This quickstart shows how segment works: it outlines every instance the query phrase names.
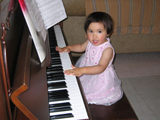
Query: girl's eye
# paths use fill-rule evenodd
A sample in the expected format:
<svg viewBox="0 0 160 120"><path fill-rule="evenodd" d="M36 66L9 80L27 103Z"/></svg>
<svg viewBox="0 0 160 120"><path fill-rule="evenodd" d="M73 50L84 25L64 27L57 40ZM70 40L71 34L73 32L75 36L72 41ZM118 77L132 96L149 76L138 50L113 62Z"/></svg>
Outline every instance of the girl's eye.
<svg viewBox="0 0 160 120"><path fill-rule="evenodd" d="M102 33L102 31L98 31L98 33Z"/></svg>
<svg viewBox="0 0 160 120"><path fill-rule="evenodd" d="M89 33L93 33L94 32L90 30Z"/></svg>

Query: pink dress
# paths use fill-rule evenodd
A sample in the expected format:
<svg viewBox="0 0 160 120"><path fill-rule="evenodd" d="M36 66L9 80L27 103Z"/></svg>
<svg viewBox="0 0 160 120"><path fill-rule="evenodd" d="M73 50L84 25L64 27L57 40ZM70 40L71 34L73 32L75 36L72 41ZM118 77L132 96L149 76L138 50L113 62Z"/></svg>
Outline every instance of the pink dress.
<svg viewBox="0 0 160 120"><path fill-rule="evenodd" d="M106 69L103 73L94 75L87 75L85 74L80 77L79 77L85 94L88 104L93 104L104 105L108 106L118 101L122 97L123 93L121 86L121 82L118 78L112 64L114 57L113 57ZM94 46L90 41L88 44L86 51L80 58L77 62L75 66L77 67L92 66L97 65L99 62L101 58L103 52L107 47L111 47L114 50L110 42L109 38L107 38L108 41L98 46ZM115 56L115 51L114 54Z"/></svg>

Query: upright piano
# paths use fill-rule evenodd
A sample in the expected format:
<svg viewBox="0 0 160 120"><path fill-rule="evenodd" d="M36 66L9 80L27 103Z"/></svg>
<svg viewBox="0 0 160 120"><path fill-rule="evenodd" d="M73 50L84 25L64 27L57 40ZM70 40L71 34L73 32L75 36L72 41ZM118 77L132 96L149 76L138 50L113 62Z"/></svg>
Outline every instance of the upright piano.
<svg viewBox="0 0 160 120"><path fill-rule="evenodd" d="M15 2L12 15L11 16L9 12L9 18L7 18L7 24L5 23L1 25L2 29L1 37L0 50L0 120L42 120L57 119L70 120L74 119L105 120L138 120L138 119L130 104L128 100L124 94L121 100L114 104L110 106L94 105L95 104L90 105L86 104L86 102L81 85L79 81L76 77L71 76L67 76L63 74L63 70L70 68L72 61L72 57L68 53L64 53L60 54L55 50L55 46L63 47L66 45L63 36L60 25L57 25L54 26L49 29L45 43L46 53L46 59L42 64L40 61L37 52L23 15L18 3L17 0L12 0Z"/></svg>
<svg viewBox="0 0 160 120"><path fill-rule="evenodd" d="M17 1L17 7L13 14L11 15L10 20L10 27L7 32L5 26L2 26L4 30L5 34L5 39L0 41L6 41L5 46L6 46L7 56L3 55L2 56L7 58L8 73L9 75L11 87L12 88L11 93L10 99L11 101L10 105L13 105L13 109L11 109L13 115L13 119L18 120L22 120L28 119L35 120L64 119L68 120L83 119L89 119L89 114L86 102L83 96L83 92L80 84L78 79L74 76L67 76L62 72L66 69L70 69L72 63L71 56L67 53L60 53L55 50L55 47L58 46L64 47L66 45L61 29L60 25L56 25L48 29L48 34L45 43L46 56L45 60L41 63L38 56L31 36L20 8ZM2 47L2 55L5 52ZM7 75L6 69L4 69Z"/></svg>

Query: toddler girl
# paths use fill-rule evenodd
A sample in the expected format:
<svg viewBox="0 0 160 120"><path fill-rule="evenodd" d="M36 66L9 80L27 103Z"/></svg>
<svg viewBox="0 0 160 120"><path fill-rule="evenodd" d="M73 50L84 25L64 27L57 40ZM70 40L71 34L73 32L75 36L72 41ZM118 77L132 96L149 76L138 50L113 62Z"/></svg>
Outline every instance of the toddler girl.
<svg viewBox="0 0 160 120"><path fill-rule="evenodd" d="M118 78L112 64L115 54L114 50L110 42L109 38L111 34L113 31L113 21L111 17L106 13L102 12L95 12L90 14L87 18L85 22L84 28L87 35L87 39L84 43L80 44L67 46L63 48L57 47L56 48L57 51L62 52L68 52L72 51L77 52L81 52L85 51L85 52L80 58L77 62L75 66L71 65L73 69L67 70L64 71L65 74L78 76L80 80L87 100L89 104L93 104L104 105L108 106L118 101L122 97L123 93L122 89L121 88L121 82Z"/></svg>

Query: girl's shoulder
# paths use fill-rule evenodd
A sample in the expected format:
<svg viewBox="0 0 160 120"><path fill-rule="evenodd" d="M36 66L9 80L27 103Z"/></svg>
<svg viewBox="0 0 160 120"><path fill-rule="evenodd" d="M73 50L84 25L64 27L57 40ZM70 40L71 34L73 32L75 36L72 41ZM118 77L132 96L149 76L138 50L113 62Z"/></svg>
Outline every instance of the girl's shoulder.
<svg viewBox="0 0 160 120"><path fill-rule="evenodd" d="M104 49L103 52L107 53L110 52L108 53L113 53L113 48L112 47L108 47Z"/></svg>

